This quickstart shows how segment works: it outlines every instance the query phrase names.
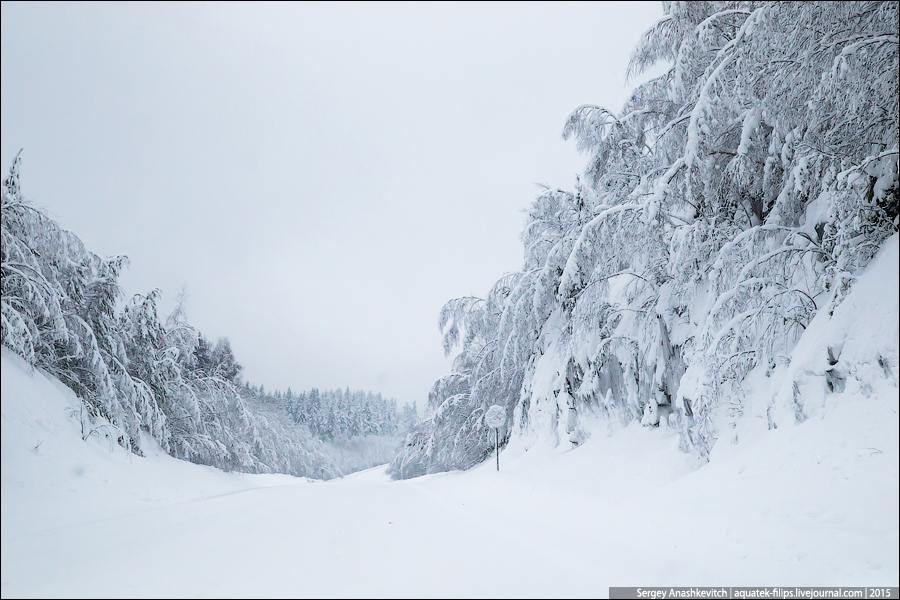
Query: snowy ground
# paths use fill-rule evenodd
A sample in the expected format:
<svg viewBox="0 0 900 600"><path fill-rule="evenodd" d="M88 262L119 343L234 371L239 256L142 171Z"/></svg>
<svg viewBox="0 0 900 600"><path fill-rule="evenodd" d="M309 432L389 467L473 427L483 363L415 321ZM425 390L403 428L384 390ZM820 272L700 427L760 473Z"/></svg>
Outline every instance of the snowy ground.
<svg viewBox="0 0 900 600"><path fill-rule="evenodd" d="M77 404L71 393L38 374L29 375L18 358L2 352L2 596L604 596L611 585L896 585L898 578L898 398L847 399L821 418L732 447L703 467L676 450L672 432L629 427L610 437L597 436L577 450L510 449L501 454L502 472L496 473L492 461L472 470L391 483L379 467L332 482L311 482L284 476L233 475L175 460L157 452L145 458L131 456L96 436L82 443L77 420L67 416L67 407Z"/></svg>
<svg viewBox="0 0 900 600"><path fill-rule="evenodd" d="M74 395L2 350L2 597L244 596L264 597L605 596L609 586L702 586L897 585L900 573L900 494L898 482L897 297L898 237L894 236L831 319L822 311L796 348L791 366L776 377L751 380L758 402L748 402L733 445L723 434L706 464L678 451L675 432L635 425L604 436L600 425L587 443L575 450L514 442L501 455L501 473L491 461L469 471L391 483L381 467L329 482L313 482L290 477L230 474L172 459L147 442L147 458L133 456L111 443L102 429L83 442ZM766 427L767 401L798 380L809 418L804 423ZM823 391L825 345L839 345L847 388L838 394Z"/></svg>

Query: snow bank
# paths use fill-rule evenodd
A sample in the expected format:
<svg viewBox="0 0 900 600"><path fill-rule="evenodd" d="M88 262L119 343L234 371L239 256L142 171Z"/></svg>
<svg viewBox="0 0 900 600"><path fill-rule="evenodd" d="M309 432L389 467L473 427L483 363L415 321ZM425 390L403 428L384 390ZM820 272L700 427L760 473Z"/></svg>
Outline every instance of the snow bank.
<svg viewBox="0 0 900 600"><path fill-rule="evenodd" d="M4 558L8 534L24 523L49 529L92 518L99 514L111 516L148 508L164 503L201 498L248 489L262 485L278 485L303 481L287 476L233 474L171 458L149 437L142 439L145 457L136 456L114 442L114 428L101 424L90 427L83 442L80 414L82 403L67 386L37 370L33 370L19 357L3 347L2 354L2 511Z"/></svg>
<svg viewBox="0 0 900 600"><path fill-rule="evenodd" d="M746 399L733 410L732 418L724 420L719 429L726 442L737 443L771 430L796 427L809 421L842 421L844 431L835 430L834 434L845 439L873 426L880 429L890 423L893 414L894 439L892 446L896 447L896 416L898 392L898 338L900 332L900 303L898 299L899 235L890 238L856 281L845 299L837 306L827 305L821 308L792 351L780 364L760 367L746 379ZM869 445L885 444L887 439L872 440Z"/></svg>

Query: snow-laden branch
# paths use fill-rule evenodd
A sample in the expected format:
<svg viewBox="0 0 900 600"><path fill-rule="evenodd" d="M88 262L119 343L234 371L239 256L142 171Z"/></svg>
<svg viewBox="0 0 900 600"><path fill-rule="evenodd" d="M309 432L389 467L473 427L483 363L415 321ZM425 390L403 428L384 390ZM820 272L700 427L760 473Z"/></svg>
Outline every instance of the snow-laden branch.
<svg viewBox="0 0 900 600"><path fill-rule="evenodd" d="M717 12L703 20L696 28L695 30L698 35L702 35L713 22L724 17L737 14L749 15L752 13L746 9L741 8L737 9L729 9Z"/></svg>
<svg viewBox="0 0 900 600"><path fill-rule="evenodd" d="M734 330L745 320L761 312L766 307L759 307L742 312L735 316L716 333L706 351L706 356L711 357L715 354L717 347L721 340L729 331Z"/></svg>
<svg viewBox="0 0 900 600"><path fill-rule="evenodd" d="M707 320L711 319L724 305L727 301L731 299L736 295L740 288L756 284L764 284L762 285L773 283L770 278L756 277L740 281L728 290L719 295L714 305L710 310L707 317Z"/></svg>
<svg viewBox="0 0 900 600"><path fill-rule="evenodd" d="M737 278L742 280L754 269L761 264L764 263L778 255L788 252L817 252L831 259L831 256L825 251L818 247L805 247L783 246L764 255L753 260L742 268Z"/></svg>
<svg viewBox="0 0 900 600"><path fill-rule="evenodd" d="M685 157L681 157L674 162L656 183L654 191L647 200L642 204L645 209L644 216L644 221L648 223L654 220L661 204L669 187L671 181L682 167L686 166L686 161Z"/></svg>
<svg viewBox="0 0 900 600"><path fill-rule="evenodd" d="M688 140L684 157L686 166L691 169L699 151L699 136L700 120L710 108L712 104L710 92L713 86L724 71L736 58L737 54L732 51L743 39L745 35L752 31L754 23L765 11L767 7L760 7L753 11L742 24L740 29L733 39L724 45L717 53L716 59L721 61L718 65L706 79L700 91L697 102L691 112L688 130Z"/></svg>
<svg viewBox="0 0 900 600"><path fill-rule="evenodd" d="M888 156L900 154L900 148L896 147L892 149L884 151L876 155L872 155L867 157L860 163L840 172L837 176L839 180L847 177L850 173L863 171L872 163Z"/></svg>
<svg viewBox="0 0 900 600"><path fill-rule="evenodd" d="M845 46L841 51L839 55L835 57L832 66L832 74L836 76L842 69L846 67L846 60L848 56L854 53L860 48L872 44L880 44L887 43L900 44L900 37L896 34L886 34L882 35L878 35L866 38Z"/></svg>
<svg viewBox="0 0 900 600"><path fill-rule="evenodd" d="M773 231L780 231L795 232L796 230L792 228L774 224L764 224L749 228L737 235L734 239L722 246L718 253L714 262L714 269L721 269L721 262L725 255L729 254L738 245L758 232Z"/></svg>
<svg viewBox="0 0 900 600"><path fill-rule="evenodd" d="M629 210L639 210L644 206L634 203L626 203L607 208L602 211L583 227L568 257L560 282L559 289L562 296L567 297L577 285L577 281L580 277L580 263L587 254L585 246L594 242L587 242L588 238L592 238L597 227L610 216Z"/></svg>

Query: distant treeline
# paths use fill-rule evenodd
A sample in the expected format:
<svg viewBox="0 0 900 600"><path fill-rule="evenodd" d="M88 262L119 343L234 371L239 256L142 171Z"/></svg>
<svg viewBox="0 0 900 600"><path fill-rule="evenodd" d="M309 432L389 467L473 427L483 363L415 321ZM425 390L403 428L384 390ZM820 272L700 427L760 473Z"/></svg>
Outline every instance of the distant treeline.
<svg viewBox="0 0 900 600"><path fill-rule="evenodd" d="M294 422L305 426L316 436L326 439L360 436L392 436L409 429L418 422L416 402L398 409L396 400L383 398L380 394L360 390L352 391L348 388L332 390L320 390L313 388L308 392L294 394L290 388L285 392L277 391L268 395L263 386L257 388L251 386L251 390L257 397L280 406L293 418Z"/></svg>

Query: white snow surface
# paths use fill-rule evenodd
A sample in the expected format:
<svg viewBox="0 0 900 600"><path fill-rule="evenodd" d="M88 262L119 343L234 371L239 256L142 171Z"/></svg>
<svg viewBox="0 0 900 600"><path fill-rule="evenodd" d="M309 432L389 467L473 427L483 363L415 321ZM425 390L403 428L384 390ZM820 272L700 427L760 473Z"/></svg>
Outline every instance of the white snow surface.
<svg viewBox="0 0 900 600"><path fill-rule="evenodd" d="M678 450L677 432L635 424L621 429L595 422L592 437L580 447L531 445L516 437L501 454L499 474L490 460L474 469L391 482L380 467L326 483L278 475L233 474L173 459L146 440L143 457L131 455L110 441L103 428L83 442L74 393L3 349L2 356L2 597L360 597L604 597L610 586L699 586L897 585L900 568L900 493L898 489L897 294L898 242L894 236L831 317L822 310L796 348L791 365L750 378L754 396L733 428L737 444L722 436L706 462ZM779 407L783 388L799 377L803 395L824 372L827 344L842 344L839 366L848 380L843 393L821 393L804 421L767 427L767 406Z"/></svg>

